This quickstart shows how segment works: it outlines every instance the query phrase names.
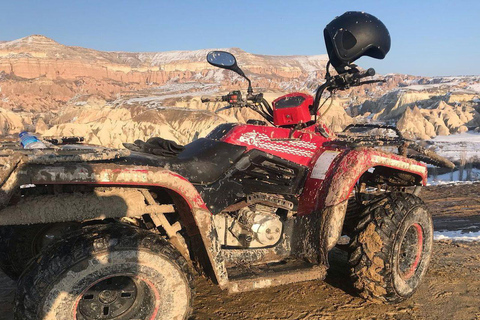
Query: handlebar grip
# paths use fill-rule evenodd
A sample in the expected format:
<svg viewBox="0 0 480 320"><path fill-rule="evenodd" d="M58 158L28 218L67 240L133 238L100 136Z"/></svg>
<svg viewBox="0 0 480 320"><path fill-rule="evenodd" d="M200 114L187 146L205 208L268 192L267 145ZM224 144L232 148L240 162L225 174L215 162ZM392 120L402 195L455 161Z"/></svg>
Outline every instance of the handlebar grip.
<svg viewBox="0 0 480 320"><path fill-rule="evenodd" d="M223 96L221 97L209 98L203 97L202 96L201 101L202 103L209 102L220 102L225 101L225 97Z"/></svg>
<svg viewBox="0 0 480 320"><path fill-rule="evenodd" d="M371 68L370 68L365 72L366 74L366 76L374 76L376 73L375 69Z"/></svg>
<svg viewBox="0 0 480 320"><path fill-rule="evenodd" d="M360 79L362 78L374 76L376 74L375 69L371 68L370 68L366 70L366 71L355 74L355 78Z"/></svg>

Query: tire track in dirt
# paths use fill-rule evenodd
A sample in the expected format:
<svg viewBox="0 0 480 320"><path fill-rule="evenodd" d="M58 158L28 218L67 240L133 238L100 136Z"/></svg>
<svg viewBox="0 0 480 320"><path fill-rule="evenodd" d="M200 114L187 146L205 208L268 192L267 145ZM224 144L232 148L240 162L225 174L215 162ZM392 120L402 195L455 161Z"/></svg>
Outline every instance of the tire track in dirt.
<svg viewBox="0 0 480 320"><path fill-rule="evenodd" d="M313 281L229 296L212 285L200 280L198 290L200 294L196 301L194 319L337 319L341 320L394 319L400 320L413 319L461 319L480 319L480 289L480 243L463 244L446 241L436 241L434 245L434 254L431 267L423 283L411 299L396 305L375 304L364 300L356 295L349 281L346 254L337 249L332 254L332 266L325 281Z"/></svg>
<svg viewBox="0 0 480 320"><path fill-rule="evenodd" d="M424 202L428 205L431 212L435 218L442 217L480 215L480 183L474 183L474 184L435 186L428 186L423 188L420 194L420 196Z"/></svg>

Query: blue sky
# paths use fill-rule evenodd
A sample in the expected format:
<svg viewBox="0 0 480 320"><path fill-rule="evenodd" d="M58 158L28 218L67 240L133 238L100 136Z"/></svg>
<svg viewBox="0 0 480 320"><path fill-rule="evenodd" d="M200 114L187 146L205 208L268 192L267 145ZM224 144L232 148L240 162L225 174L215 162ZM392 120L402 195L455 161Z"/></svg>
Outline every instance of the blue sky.
<svg viewBox="0 0 480 320"><path fill-rule="evenodd" d="M44 1L0 0L0 40L11 40L33 34L43 34L61 43L109 51L161 51L237 47L253 53L277 55L311 55L324 53L323 27L337 15L350 10L367 11L382 20L390 31L392 39L392 48L384 61L364 57L357 63L363 67L375 67L380 74L392 72L421 75L451 75L480 74L480 10L480 0L462 1L443 0L429 1L412 0L394 1L259 1L178 1L124 1L118 0Z"/></svg>

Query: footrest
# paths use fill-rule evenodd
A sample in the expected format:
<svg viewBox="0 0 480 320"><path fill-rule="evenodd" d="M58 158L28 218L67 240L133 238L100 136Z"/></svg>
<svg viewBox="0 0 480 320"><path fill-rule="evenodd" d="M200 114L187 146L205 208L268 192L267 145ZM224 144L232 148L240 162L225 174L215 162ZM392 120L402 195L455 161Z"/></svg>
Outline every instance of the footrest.
<svg viewBox="0 0 480 320"><path fill-rule="evenodd" d="M297 270L293 270L277 272L271 272L267 274L262 274L255 276L251 276L247 278L240 278L229 281L228 290L229 293L236 293L250 291L263 288L299 282L315 280L320 279L324 279L326 275L327 269L324 265L315 265L308 268L302 268Z"/></svg>

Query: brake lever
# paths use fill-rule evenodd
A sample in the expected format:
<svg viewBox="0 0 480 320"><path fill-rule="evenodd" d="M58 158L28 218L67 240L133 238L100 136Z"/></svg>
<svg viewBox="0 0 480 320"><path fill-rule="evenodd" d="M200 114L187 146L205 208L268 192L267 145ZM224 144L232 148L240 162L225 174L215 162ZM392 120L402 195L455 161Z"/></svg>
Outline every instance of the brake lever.
<svg viewBox="0 0 480 320"><path fill-rule="evenodd" d="M221 111L222 111L233 108L235 106L231 105L227 105L227 106L217 109L214 113L216 114L220 112Z"/></svg>
<svg viewBox="0 0 480 320"><path fill-rule="evenodd" d="M378 79L380 80L372 80L362 81L357 84L358 85L370 84L375 83L386 83L387 81L383 79Z"/></svg>

